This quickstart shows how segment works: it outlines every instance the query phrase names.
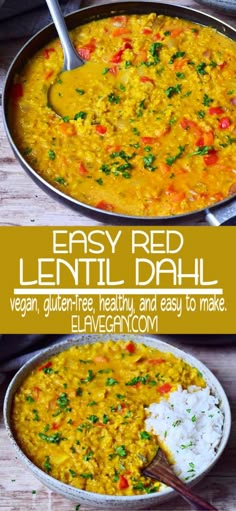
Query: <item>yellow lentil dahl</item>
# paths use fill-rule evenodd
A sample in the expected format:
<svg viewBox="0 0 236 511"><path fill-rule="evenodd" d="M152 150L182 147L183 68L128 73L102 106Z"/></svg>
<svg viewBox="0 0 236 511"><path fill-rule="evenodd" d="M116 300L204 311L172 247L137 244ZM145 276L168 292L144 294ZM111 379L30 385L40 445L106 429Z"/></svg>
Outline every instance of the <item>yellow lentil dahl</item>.
<svg viewBox="0 0 236 511"><path fill-rule="evenodd" d="M74 346L52 357L32 371L15 394L12 411L12 424L17 441L27 456L39 467L55 478L74 486L93 492L114 495L130 495L155 492L159 490L160 484L142 476L141 469L154 457L158 444L157 437L145 431L146 407L162 398L168 398L169 393L177 389L180 384L184 389L191 385L205 387L205 382L198 370L168 352L161 352L151 347L130 341L108 341Z"/></svg>
<svg viewBox="0 0 236 511"><path fill-rule="evenodd" d="M70 33L75 47L86 63L81 69L60 75L63 62L62 50L58 39L53 41L35 55L15 78L11 98L10 113L13 137L23 156L38 173L57 188L81 202L103 210L134 216L168 216L195 211L218 202L236 193L236 43L213 29L182 20L152 13L148 15L117 16L92 22L75 29ZM56 115L48 101L48 93L53 83L52 102L62 117Z"/></svg>

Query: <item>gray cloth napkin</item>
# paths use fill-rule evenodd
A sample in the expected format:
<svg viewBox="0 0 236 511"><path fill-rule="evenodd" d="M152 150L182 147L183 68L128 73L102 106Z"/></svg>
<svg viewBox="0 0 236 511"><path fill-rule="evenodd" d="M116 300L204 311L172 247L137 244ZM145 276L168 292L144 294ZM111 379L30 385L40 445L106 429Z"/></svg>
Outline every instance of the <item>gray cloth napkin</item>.
<svg viewBox="0 0 236 511"><path fill-rule="evenodd" d="M52 20L46 4L45 0L25 0L21 1L17 0L0 0L0 40L6 40L22 37L28 37L33 35L42 28L51 22ZM79 9L82 0L60 0L60 4L64 15Z"/></svg>

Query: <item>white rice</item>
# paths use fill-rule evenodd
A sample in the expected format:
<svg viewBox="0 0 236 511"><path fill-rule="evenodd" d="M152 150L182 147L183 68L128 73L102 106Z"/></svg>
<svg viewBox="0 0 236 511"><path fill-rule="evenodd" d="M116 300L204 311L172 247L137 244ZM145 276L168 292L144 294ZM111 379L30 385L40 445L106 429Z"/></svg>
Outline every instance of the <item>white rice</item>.
<svg viewBox="0 0 236 511"><path fill-rule="evenodd" d="M185 390L180 386L177 391L171 392L168 399L163 398L159 403L150 405L147 409L146 430L155 433L158 437L162 445L166 446L175 461L173 468L175 472L182 480L187 481L192 479L204 470L214 458L222 436L222 431L224 419L224 415L218 406L220 401L214 396L210 394L210 389L207 387L203 389L195 386L192 386Z"/></svg>

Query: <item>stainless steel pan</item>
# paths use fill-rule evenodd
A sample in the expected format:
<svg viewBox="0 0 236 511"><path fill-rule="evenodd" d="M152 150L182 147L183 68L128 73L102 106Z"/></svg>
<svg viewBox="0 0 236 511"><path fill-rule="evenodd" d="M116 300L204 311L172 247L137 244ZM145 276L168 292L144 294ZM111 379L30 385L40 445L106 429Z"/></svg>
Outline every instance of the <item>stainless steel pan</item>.
<svg viewBox="0 0 236 511"><path fill-rule="evenodd" d="M3 116L5 129L10 143L17 159L26 172L44 189L58 199L79 210L84 214L97 220L107 222L111 224L142 225L164 225L189 224L194 223L198 220L205 219L211 225L236 225L236 201L234 197L230 197L207 209L186 214L177 215L173 217L150 217L130 216L107 211L102 211L94 207L84 204L55 188L38 174L24 159L17 148L14 142L8 120L8 109L9 97L14 75L19 72L27 60L31 58L35 53L57 35L54 25L50 24L31 38L21 50L15 58L8 72L3 93ZM144 14L155 12L169 16L178 17L198 23L202 25L208 25L215 28L220 32L236 41L236 30L222 21L216 18L194 9L168 4L156 2L138 1L130 1L128 2L120 2L109 4L104 4L82 9L66 16L66 23L69 29L73 29L78 25L113 15L130 14Z"/></svg>

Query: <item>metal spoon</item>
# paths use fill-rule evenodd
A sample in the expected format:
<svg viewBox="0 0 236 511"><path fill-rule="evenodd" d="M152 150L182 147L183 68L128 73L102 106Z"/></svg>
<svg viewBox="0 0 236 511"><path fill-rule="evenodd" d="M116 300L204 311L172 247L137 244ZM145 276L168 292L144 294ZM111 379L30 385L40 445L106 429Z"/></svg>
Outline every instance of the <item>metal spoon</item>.
<svg viewBox="0 0 236 511"><path fill-rule="evenodd" d="M142 470L142 474L147 477L157 480L171 487L185 499L191 505L193 509L200 511L217 511L216 508L193 493L190 488L177 477L173 471L162 449L159 447L155 456L151 463Z"/></svg>
<svg viewBox="0 0 236 511"><path fill-rule="evenodd" d="M76 52L71 41L65 22L61 9L57 0L46 0L47 5L56 28L63 49L64 57L64 64L63 69L64 71L71 70L75 69L84 65L84 62L79 56Z"/></svg>

